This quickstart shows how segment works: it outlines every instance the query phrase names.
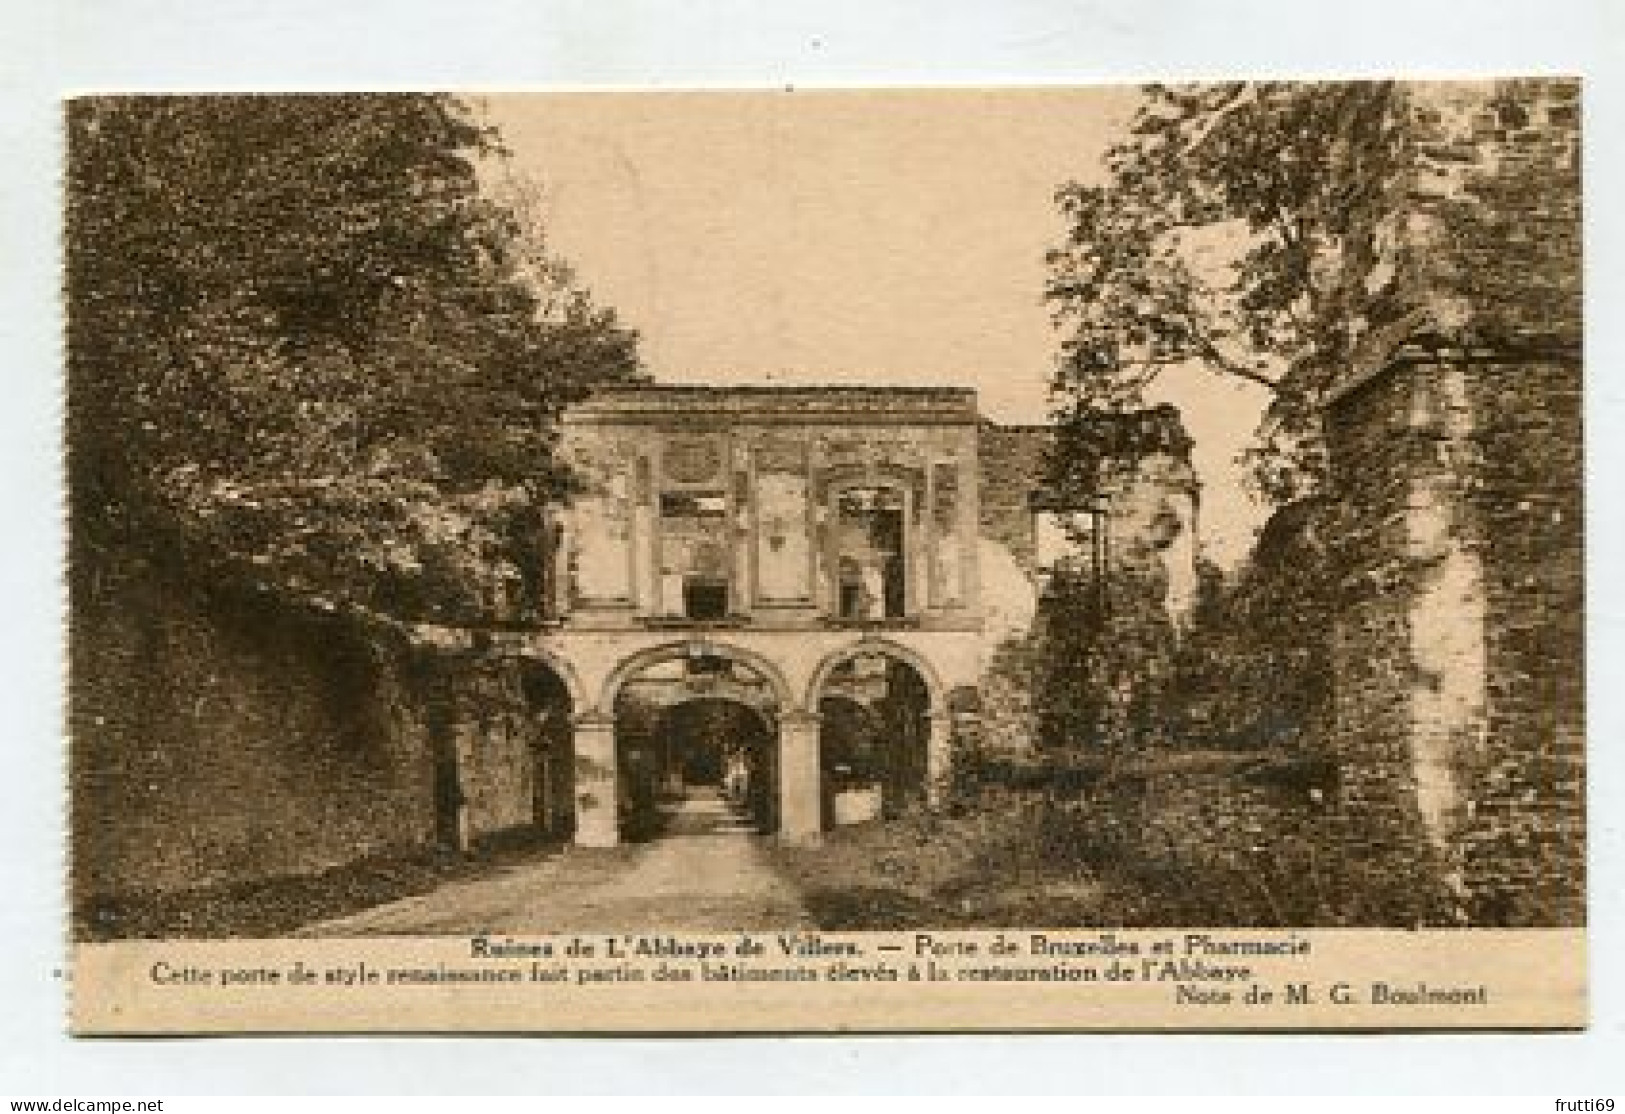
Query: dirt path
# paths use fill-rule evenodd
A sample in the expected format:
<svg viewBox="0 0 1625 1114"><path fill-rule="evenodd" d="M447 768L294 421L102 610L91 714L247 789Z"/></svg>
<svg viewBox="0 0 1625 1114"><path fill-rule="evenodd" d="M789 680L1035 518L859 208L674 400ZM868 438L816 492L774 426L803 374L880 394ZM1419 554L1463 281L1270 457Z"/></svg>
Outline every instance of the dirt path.
<svg viewBox="0 0 1625 1114"><path fill-rule="evenodd" d="M693 790L691 796L675 805L664 835L652 842L604 850L573 849L539 862L520 864L479 880L449 884L430 893L381 906L354 915L307 926L298 934L308 936L558 933L593 930L756 929L805 927L811 922L794 887L773 869L762 845L764 837L755 834L713 790Z"/></svg>

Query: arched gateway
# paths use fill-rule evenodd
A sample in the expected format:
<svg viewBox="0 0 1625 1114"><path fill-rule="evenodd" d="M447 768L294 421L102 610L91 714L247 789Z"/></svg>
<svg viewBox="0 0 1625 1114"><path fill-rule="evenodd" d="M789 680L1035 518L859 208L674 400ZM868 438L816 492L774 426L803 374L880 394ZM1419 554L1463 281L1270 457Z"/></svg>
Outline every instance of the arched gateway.
<svg viewBox="0 0 1625 1114"><path fill-rule="evenodd" d="M778 721L790 701L790 691L776 666L750 651L720 643L689 640L657 646L634 654L614 670L606 681L599 706L613 711L616 749L617 829L620 839L646 839L662 831L663 804L697 790L725 799L765 832L777 826Z"/></svg>
<svg viewBox="0 0 1625 1114"><path fill-rule="evenodd" d="M638 802L713 782L724 758L745 769L755 824L786 839L811 839L826 827L940 802L951 779L957 730L973 721L982 671L995 642L1020 631L1036 605L1035 576L1047 559L1032 497L1052 431L1041 427L999 427L981 419L971 390L946 388L643 385L600 392L564 412L559 449L578 482L568 506L552 508L540 531L547 568L524 623L483 635L486 643L549 670L558 684L531 683L530 722L473 728L445 745L436 775L448 805L462 798L473 837L524 821L533 789L547 827L588 846L607 846L635 833ZM1172 500L1194 524L1195 487L1187 466L1166 462L1166 474L1135 482L1110 522L1114 538L1140 537ZM546 735L528 766L515 738ZM1191 580L1191 558L1167 564L1171 582Z"/></svg>
<svg viewBox="0 0 1625 1114"><path fill-rule="evenodd" d="M983 646L979 577L979 421L972 391L944 388L726 388L647 386L600 393L566 412L561 449L582 481L581 491L553 523L559 561L547 628L533 642L564 667L575 703L572 732L574 838L584 845L607 846L636 833L635 817L653 797L714 780L726 764L749 781L757 825L792 840L814 838L825 826L937 800L951 764L946 692L976 683Z"/></svg>
<svg viewBox="0 0 1625 1114"><path fill-rule="evenodd" d="M574 667L597 700L574 715L572 738L575 839L585 846L608 846L648 832L647 814L658 795L700 785L725 786L724 759L745 766L749 811L760 829L794 841L812 838L832 824L860 821L937 801L950 774L952 722L946 704L947 686L975 676L976 646L973 637L839 630L811 632L730 632L730 637L661 638L615 658L621 639L549 636L575 655ZM730 740L698 739L725 723L733 724ZM715 749L708 758L695 748Z"/></svg>

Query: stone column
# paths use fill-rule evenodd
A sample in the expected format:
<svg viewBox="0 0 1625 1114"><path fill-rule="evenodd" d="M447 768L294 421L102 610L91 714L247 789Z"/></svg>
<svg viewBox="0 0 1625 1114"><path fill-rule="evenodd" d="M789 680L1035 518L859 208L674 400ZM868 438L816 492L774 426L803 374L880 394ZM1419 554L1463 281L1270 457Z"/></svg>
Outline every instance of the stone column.
<svg viewBox="0 0 1625 1114"><path fill-rule="evenodd" d="M782 839L792 842L816 842L821 832L822 810L822 786L819 731L821 717L814 713L790 712L781 717L778 772L780 805L779 812L779 832Z"/></svg>
<svg viewBox="0 0 1625 1114"><path fill-rule="evenodd" d="M459 721L454 727L453 752L457 774L458 802L456 809L456 832L457 850L469 854L474 848L477 832L474 813L475 793L472 773L479 749L478 731L474 724Z"/></svg>
<svg viewBox="0 0 1625 1114"><path fill-rule="evenodd" d="M575 828L575 844L585 847L612 847L618 843L618 779L614 721L612 717L588 714L575 719L573 742L576 823Z"/></svg>
<svg viewBox="0 0 1625 1114"><path fill-rule="evenodd" d="M938 710L927 715L926 768L926 795L928 808L935 809L942 807L946 802L952 781L952 751L953 715L945 710Z"/></svg>

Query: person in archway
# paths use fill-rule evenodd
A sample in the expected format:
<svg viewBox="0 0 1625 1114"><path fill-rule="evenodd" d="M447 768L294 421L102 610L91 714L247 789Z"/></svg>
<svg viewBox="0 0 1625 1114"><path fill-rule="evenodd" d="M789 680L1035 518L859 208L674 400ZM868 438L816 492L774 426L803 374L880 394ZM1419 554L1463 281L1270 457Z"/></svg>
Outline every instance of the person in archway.
<svg viewBox="0 0 1625 1114"><path fill-rule="evenodd" d="M748 759L743 748L735 744L730 745L725 756L723 785L725 794L729 802L737 808L745 808L749 799L750 781L750 771Z"/></svg>

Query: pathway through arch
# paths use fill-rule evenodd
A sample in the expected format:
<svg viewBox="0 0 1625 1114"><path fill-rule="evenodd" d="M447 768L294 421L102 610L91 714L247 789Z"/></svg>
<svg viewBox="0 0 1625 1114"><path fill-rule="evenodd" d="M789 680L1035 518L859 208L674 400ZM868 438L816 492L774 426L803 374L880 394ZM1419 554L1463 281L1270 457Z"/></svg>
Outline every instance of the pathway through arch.
<svg viewBox="0 0 1625 1114"><path fill-rule="evenodd" d="M538 861L516 865L479 879L449 883L429 893L305 927L302 936L528 934L594 931L757 930L811 927L813 923L794 886L773 867L761 835L714 787L696 787L681 799L667 804L670 813L663 836L649 842L602 850L572 848Z"/></svg>

